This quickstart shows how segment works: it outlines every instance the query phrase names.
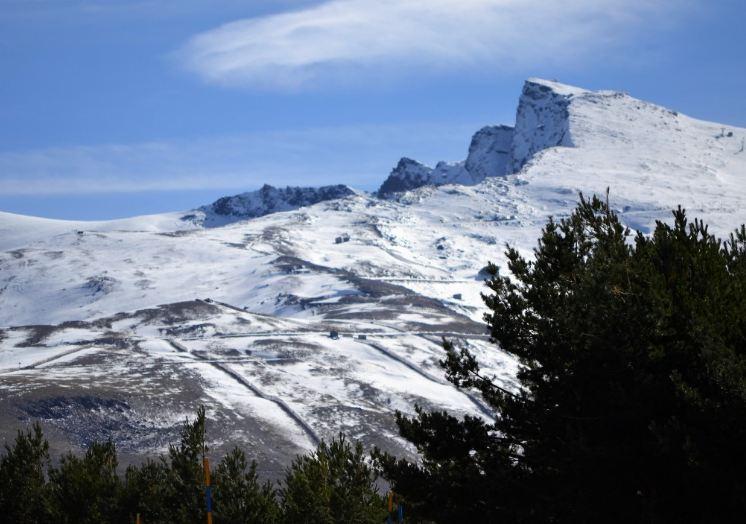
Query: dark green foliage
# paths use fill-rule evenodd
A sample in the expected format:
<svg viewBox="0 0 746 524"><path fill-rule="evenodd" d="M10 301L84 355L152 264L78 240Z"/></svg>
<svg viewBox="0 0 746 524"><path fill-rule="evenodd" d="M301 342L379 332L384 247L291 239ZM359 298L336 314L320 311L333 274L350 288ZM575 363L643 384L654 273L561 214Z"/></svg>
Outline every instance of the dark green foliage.
<svg viewBox="0 0 746 524"><path fill-rule="evenodd" d="M494 425L472 419L458 420L444 413L422 413L415 419L398 418L402 435L417 446L424 459L420 466L380 453L375 454L385 474L418 515L440 522L739 522L746 513L746 278L746 229L742 228L724 243L712 236L702 222L689 223L681 209L674 212L673 226L658 223L652 236L631 235L601 199L584 200L569 218L546 225L532 262L508 249L510 277L499 275L494 265L485 301L491 312L486 317L494 341L521 361L519 392L501 389L492 378L483 375L473 355L447 344L448 358L443 362L450 380L460 387L477 389L497 413Z"/></svg>
<svg viewBox="0 0 746 524"><path fill-rule="evenodd" d="M224 457L214 472L216 524L237 524L251 522L271 524L279 521L279 508L275 496L275 491L269 481L262 485L258 481L256 472L257 464L253 461L248 467L244 452L237 448Z"/></svg>
<svg viewBox="0 0 746 524"><path fill-rule="evenodd" d="M170 446L168 455L127 469L123 477L118 476L116 450L112 442L92 444L82 458L69 453L62 457L57 467L49 467L48 446L38 423L30 431L18 434L13 446L8 446L0 460L0 521L47 524L134 522L137 514L146 524L205 523L206 517L203 454L207 449L205 442L205 410L200 408L195 419L184 424L178 444ZM322 442L314 453L296 458L287 472L285 483L278 492L270 482L259 484L256 462L247 463L243 450L235 449L226 455L211 472L213 492L213 520L215 524L378 523L385 517L384 503L376 489L376 475L367 462L361 444L353 446L343 435L329 443Z"/></svg>
<svg viewBox="0 0 746 524"><path fill-rule="evenodd" d="M113 443L93 443L82 459L71 454L63 456L58 467L49 470L49 487L53 521L59 523L84 524L123 522L125 518L121 504L122 485L116 471L117 467L116 451Z"/></svg>
<svg viewBox="0 0 746 524"><path fill-rule="evenodd" d="M171 479L171 472L166 460L162 459L148 460L140 466L132 466L128 467L125 474L124 503L131 521L139 513L143 521L152 524L166 524L171 522L171 514L174 501Z"/></svg>
<svg viewBox="0 0 746 524"><path fill-rule="evenodd" d="M145 523L201 523L205 521L205 504L203 478L202 455L207 449L205 445L205 411L199 407L195 421L185 421L179 444L170 446L168 456L127 468L124 478L119 477L116 451L113 443L93 443L82 458L71 454L63 456L56 467L50 467L47 443L38 424L26 433L19 433L13 446L6 446L5 454L0 459L0 508L2 516L10 522L48 523L109 523L134 521L135 515L140 514Z"/></svg>
<svg viewBox="0 0 746 524"><path fill-rule="evenodd" d="M359 443L353 446L344 436L340 436L329 443L322 442L313 454L297 457L289 469L285 479L285 486L281 491L284 522L312 524L381 523L385 517L384 503L376 488L376 475L366 460L362 447Z"/></svg>
<svg viewBox="0 0 746 524"><path fill-rule="evenodd" d="M8 522L22 522L30 524L48 522L47 501L47 489L45 477L45 472L49 462L48 444L44 437L40 426L37 422L26 432L19 431L12 446L5 444L5 453L0 459L0 516Z"/></svg>
<svg viewBox="0 0 746 524"><path fill-rule="evenodd" d="M184 524L205 522L205 503L202 458L207 449L205 443L205 407L200 407L197 412L197 416L192 423L186 422L182 430L181 439L178 445L169 445L170 487L166 499L166 505L170 508L171 522Z"/></svg>
<svg viewBox="0 0 746 524"><path fill-rule="evenodd" d="M131 466L126 473L126 487L127 505L130 514L140 513L144 522L189 524L206 522L206 515L202 459L207 450L205 442L205 407L199 407L194 421L185 421L178 444L170 445L167 459L162 457L157 461L148 461L139 467Z"/></svg>

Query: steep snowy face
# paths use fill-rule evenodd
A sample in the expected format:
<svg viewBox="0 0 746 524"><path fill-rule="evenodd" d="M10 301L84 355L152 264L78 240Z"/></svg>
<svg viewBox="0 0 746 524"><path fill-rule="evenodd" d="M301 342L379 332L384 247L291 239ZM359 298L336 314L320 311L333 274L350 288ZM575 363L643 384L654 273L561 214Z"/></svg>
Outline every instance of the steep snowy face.
<svg viewBox="0 0 746 524"><path fill-rule="evenodd" d="M554 82L537 79L529 79L524 85L517 110L515 129L513 135L507 173L516 173L537 153L548 148L560 146L573 146L571 132L569 107L574 97L585 95L586 91Z"/></svg>
<svg viewBox="0 0 746 524"><path fill-rule="evenodd" d="M513 131L510 126L487 126L481 129L473 136L466 161L451 163L441 161L433 168L406 157L402 158L378 190L378 195L385 198L395 194L426 186L439 186L449 184L474 185L488 177L504 175L509 158Z"/></svg>
<svg viewBox="0 0 746 524"><path fill-rule="evenodd" d="M198 223L206 227L216 227L240 220L250 219L273 213L293 210L325 201L338 199L356 194L354 190L345 185L337 185L317 187L294 187L278 188L265 184L261 189L233 196L223 197L211 204L200 208L194 212L184 216L182 220Z"/></svg>
<svg viewBox="0 0 746 524"><path fill-rule="evenodd" d="M488 177L506 175L512 145L514 129L509 126L499 125L497 126L486 126L479 130L473 137L469 149L469 153L465 163L465 168L478 183Z"/></svg>

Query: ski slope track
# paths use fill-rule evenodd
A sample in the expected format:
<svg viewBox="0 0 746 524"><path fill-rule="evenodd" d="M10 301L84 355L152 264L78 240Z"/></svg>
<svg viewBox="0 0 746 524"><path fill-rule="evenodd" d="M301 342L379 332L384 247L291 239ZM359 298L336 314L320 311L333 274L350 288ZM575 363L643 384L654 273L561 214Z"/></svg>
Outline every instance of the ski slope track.
<svg viewBox="0 0 746 524"><path fill-rule="evenodd" d="M33 419L43 421L54 451L81 449L94 440L114 439L125 463L140 460L144 453L162 452L177 436L180 423L200 405L206 405L211 448L218 453L237 445L253 454L266 477L277 477L293 456L342 431L368 445L411 457L414 452L397 434L393 412L414 413L414 405L489 418L491 413L476 394L457 390L444 379L442 336L469 347L501 385L514 389L518 363L490 342L483 320L484 267L489 260L504 268L506 243L530 257L546 218L568 216L581 193L606 195L627 226L649 234L657 220L671 220L671 209L682 204L691 216L705 219L716 234L725 235L746 220L746 129L697 120L617 91L597 92L532 78L522 88L514 124L489 123L475 133L465 160L439 162L434 168L406 158L398 163L374 195L341 185L318 188L272 188L226 197L194 210L103 222L68 222L0 213L0 432L5 440Z"/></svg>

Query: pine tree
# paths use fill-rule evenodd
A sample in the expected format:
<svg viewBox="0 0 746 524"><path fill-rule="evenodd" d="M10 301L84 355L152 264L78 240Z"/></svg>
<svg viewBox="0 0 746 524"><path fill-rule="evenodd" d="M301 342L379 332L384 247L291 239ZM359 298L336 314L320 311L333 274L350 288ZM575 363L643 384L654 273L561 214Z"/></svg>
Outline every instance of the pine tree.
<svg viewBox="0 0 746 524"><path fill-rule="evenodd" d="M171 515L174 496L171 481L171 473L168 463L162 456L156 460L148 459L143 464L135 466L129 466L125 473L124 486L124 505L127 509L130 521L134 522L136 514L140 514L143 522L154 524L167 524L172 522Z"/></svg>
<svg viewBox="0 0 746 524"><path fill-rule="evenodd" d="M206 511L204 488L204 476L202 464L202 458L207 449L205 441L205 407L199 407L194 422L186 421L183 427L179 444L169 446L169 457L171 491L167 499L173 522L187 524L204 522Z"/></svg>
<svg viewBox="0 0 746 524"><path fill-rule="evenodd" d="M91 444L84 457L80 458L70 453L62 457L59 466L49 470L50 499L53 522L76 524L95 524L123 522L126 514L121 504L122 484L117 472L118 465L115 447L112 442Z"/></svg>
<svg viewBox="0 0 746 524"><path fill-rule="evenodd" d="M35 423L30 430L18 432L13 445L5 444L5 451L0 461L0 515L9 522L22 522L32 524L51 522L48 510L48 494L45 474L49 464L49 446L38 423Z"/></svg>
<svg viewBox="0 0 746 524"><path fill-rule="evenodd" d="M340 435L329 443L322 441L313 453L297 457L286 474L284 486L281 490L283 518L285 522L311 524L381 523L385 517L384 501L377 491L375 472L368 463L361 444L352 445L344 435Z"/></svg>
<svg viewBox="0 0 746 524"><path fill-rule="evenodd" d="M415 420L397 415L401 434L418 447L423 459L419 465L378 452L374 456L396 490L404 495L415 513L435 521L514 522L738 522L746 512L746 337L746 228L742 227L724 243L713 236L702 222L689 223L683 210L675 210L673 225L658 223L652 236L631 235L603 200L582 198L571 217L547 223L531 262L512 249L507 251L509 276L501 276L493 265L485 299L492 340L520 360L519 390L507 390L482 372L474 356L447 343L447 357L443 363L450 381L459 387L477 389L495 412L495 423L420 411Z"/></svg>
<svg viewBox="0 0 746 524"><path fill-rule="evenodd" d="M157 460L149 460L139 466L131 466L127 469L125 477L125 505L130 516L140 513L144 522L155 523L197 524L205 522L206 510L202 458L207 449L205 441L205 407L199 407L194 421L186 420L182 426L179 443L170 445L167 457L161 457Z"/></svg>
<svg viewBox="0 0 746 524"><path fill-rule="evenodd" d="M269 482L260 485L257 476L257 464L253 461L248 466L245 455L240 449L236 448L223 457L216 469L214 474L215 490L215 524L229 524L260 523L271 524L279 521L279 507L276 500L275 491Z"/></svg>

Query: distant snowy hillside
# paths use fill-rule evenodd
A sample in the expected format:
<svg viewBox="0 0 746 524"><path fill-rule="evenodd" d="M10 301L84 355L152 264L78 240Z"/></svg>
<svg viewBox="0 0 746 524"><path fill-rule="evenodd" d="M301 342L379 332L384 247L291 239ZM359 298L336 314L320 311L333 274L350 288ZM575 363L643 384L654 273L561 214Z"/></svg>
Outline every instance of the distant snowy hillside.
<svg viewBox="0 0 746 524"><path fill-rule="evenodd" d="M273 213L293 210L325 201L332 200L354 195L355 191L345 185L340 185L317 187L296 187L276 188L266 184L259 190L221 198L210 205L202 207L192 213L185 215L182 219L209 227L216 227L240 220L244 220L258 217Z"/></svg>
<svg viewBox="0 0 746 524"><path fill-rule="evenodd" d="M611 204L628 226L647 233L679 203L722 236L746 220L746 129L700 121L615 91L594 92L534 78L525 83L519 102L515 127L487 127L475 134L466 162L428 167L404 158L381 188L384 198L343 187L278 189L267 186L258 191L225 198L194 211L107 222L64 222L0 213L0 399L0 436L11 437L17 425L36 418L53 427L58 449L84 445L108 427L124 455L165 448L183 417L199 403L206 405L219 433L215 448L240 444L281 472L290 454L344 429L364 442L404 453L411 452L398 436L392 414L398 409L410 412L414 403L461 414L485 415L479 400L445 383L439 363L443 335L478 352L485 370L511 389L517 362L487 343L483 321L484 264L491 261L504 268L506 243L530 257L546 218L567 216L576 205L579 192L604 194L609 187Z"/></svg>
<svg viewBox="0 0 746 524"><path fill-rule="evenodd" d="M123 219L104 221L84 221L58 220L27 216L13 214L0 211L0 252L29 247L37 242L45 242L56 236L75 233L84 230L89 232L94 231L102 232L113 231L131 231L156 232L193 229L199 226L195 224L188 224L181 220L183 213L167 213L155 215L146 215Z"/></svg>

